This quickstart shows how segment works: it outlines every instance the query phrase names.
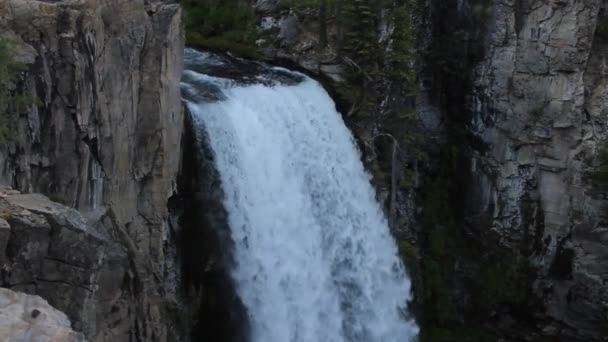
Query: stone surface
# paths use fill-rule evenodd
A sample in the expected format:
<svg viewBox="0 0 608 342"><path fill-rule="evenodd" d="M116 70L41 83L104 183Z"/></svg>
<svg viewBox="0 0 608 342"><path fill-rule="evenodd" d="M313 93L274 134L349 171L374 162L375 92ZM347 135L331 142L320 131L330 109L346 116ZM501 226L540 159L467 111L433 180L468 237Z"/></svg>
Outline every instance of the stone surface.
<svg viewBox="0 0 608 342"><path fill-rule="evenodd" d="M288 1L286 0L257 0L255 3L255 7L256 11L263 14L276 12L283 9L286 9L288 5Z"/></svg>
<svg viewBox="0 0 608 342"><path fill-rule="evenodd" d="M46 194L54 200L76 209L83 215L33 195L14 197L4 192L6 207L21 209L5 218L10 226L10 239L0 260L11 268L3 277L4 286L39 294L66 313L73 321L76 330L83 331L90 340L143 341L164 341L170 338L182 340L165 310L177 306L179 271L175 261L176 248L168 222L167 199L174 194L181 156L180 145L184 123L179 88L183 59L184 36L181 7L173 0L0 0L0 33L15 42L16 58L28 66L18 87L39 100L20 114L16 141L0 146L0 181L24 192ZM7 233L4 225L0 229L0 242Z"/></svg>
<svg viewBox="0 0 608 342"><path fill-rule="evenodd" d="M2 286L42 296L69 316L75 330L83 332L90 340L143 341L187 340L181 326L195 310L190 303L179 303L180 278L174 234L168 221L167 199L175 192L183 121L178 85L181 72L183 38L181 12L175 1L113 0L0 0L0 35L16 41L16 59L28 65L21 87L40 101L20 115L17 141L0 148L0 180L14 187L0 190L0 262ZM494 236L501 247L523 256L534 270L530 284L542 303L523 330L518 317L488 312L499 321L494 330L517 330L517 336L541 336L552 341L603 341L608 334L608 205L607 194L592 183L590 176L602 163L597 154L607 141L608 75L605 57L608 53L606 1L542 1L504 0L483 2L491 8L484 24L487 33L482 42L482 61L474 66L472 90L465 100L434 92L432 75L421 75L421 91L416 103L425 129L439 136L445 122L445 107L467 102L471 118L466 124L467 139L457 142L469 153L462 171L468 178L465 208L470 237L478 241ZM333 43L338 34L334 18L328 18L329 46L319 46L318 11L289 9L287 0L256 0L262 34L258 42L261 52L272 61L288 60L335 83L344 83L344 70L354 67L340 58ZM462 20L472 18L480 3L470 0L445 0L437 7ZM199 250L194 242L186 252L192 277L216 247L205 234L206 247ZM402 219L416 216L415 194L397 204ZM456 282L450 295L465 306L472 295L463 282ZM353 130L361 141L377 133L366 120ZM226 307L200 312L202 324L219 325L212 313ZM480 265L460 265L455 280ZM378 182L380 198L389 198L389 184ZM41 192L81 213L38 195L24 195L19 192ZM201 280L191 279L190 291L200 294ZM210 292L222 294L227 284L219 280ZM430 25L423 33L428 40L440 30ZM463 56L449 56L454 64L465 63ZM459 32L464 47L471 32ZM383 23L380 32L389 32L390 23ZM186 238L202 233L193 228Z"/></svg>
<svg viewBox="0 0 608 342"><path fill-rule="evenodd" d="M287 1L277 0L257 0L256 7L259 17L259 31L260 39L257 41L261 55L270 60L287 60L313 73L327 78L334 82L339 83L343 82L343 76L345 72L345 62L338 57L336 43L337 28L335 26L335 18L331 18L328 22L329 45L321 46L319 39L319 12L312 7L305 6L301 9L290 5Z"/></svg>
<svg viewBox="0 0 608 342"><path fill-rule="evenodd" d="M38 296L29 295L2 288L0 288L0 340L8 342L82 342L86 341L83 335L72 330L68 319L65 314L52 307L48 302Z"/></svg>
<svg viewBox="0 0 608 342"><path fill-rule="evenodd" d="M456 144L465 157L458 171L464 175L463 203L451 203L455 208L464 209L468 237L484 246L488 252L507 250L532 269L529 285L542 303L537 308L530 297L527 302L535 311L520 313L484 312L499 322L488 329L502 338L541 338L564 341L605 341L608 331L608 195L592 183L591 176L603 162L597 155L608 139L608 73L606 65L608 50L608 2L604 0L574 1L541 1L509 0L499 1L447 0L442 1L421 1L423 17L417 19L420 38L418 49L422 53L435 38L442 44L462 44L462 49L438 46L438 56L422 54L418 63L420 86L416 106L423 126L427 131L425 150L431 156L441 156L433 150L445 141ZM284 11L268 6L261 15L262 38L259 42L262 52L273 60L287 59L310 71L327 77L334 82L344 82L341 71L346 65L338 56L332 43L336 36L335 18L328 18L329 47L320 47L318 35L318 10L311 9ZM460 264L460 256L454 255L457 265L449 296L460 310L467 310L474 295L462 280L475 275L482 263ZM400 199L402 217L415 217L422 204ZM352 131L361 141L373 133L374 125L358 125ZM440 166L431 161L425 170L432 175ZM466 132L466 138L452 131L456 126ZM470 121L445 124L470 115ZM473 60L474 64L470 82L467 68ZM419 287L418 300L424 296L424 283ZM454 71L464 73L454 76L437 75ZM462 86L451 94L439 91ZM461 185L455 176L448 184ZM473 32L483 25L484 35ZM378 181L378 188L388 187ZM448 35L454 40L442 41ZM383 27L391 29L390 21ZM415 219L409 226L417 226Z"/></svg>
<svg viewBox="0 0 608 342"><path fill-rule="evenodd" d="M2 216L0 238L1 268L0 285L14 290L42 296L52 305L66 313L71 319L75 329L84 333L90 337L102 337L112 333L120 337L120 329L128 330L129 318L125 316L121 317L116 311L125 305L135 305L134 300L126 291L124 281L129 278L129 262L127 253L119 244L111 240L111 236L115 231L95 228L89 225L76 210L51 201L47 197L36 194L11 194L7 192L0 192L0 212Z"/></svg>
<svg viewBox="0 0 608 342"><path fill-rule="evenodd" d="M603 341L608 334L608 244L605 226L608 213L605 193L592 183L590 175L599 166L598 153L608 137L608 127L604 112L608 106L605 59L608 48L608 41L598 30L608 20L605 1L494 1L483 61L476 67L472 119L469 125L471 133L483 143L484 149L474 149L471 161L471 199L468 204L468 215L478 230L492 229L500 238L501 244L515 250L524 244L532 253L528 260L537 270L533 286L545 305L544 318L538 322L545 335L570 341Z"/></svg>

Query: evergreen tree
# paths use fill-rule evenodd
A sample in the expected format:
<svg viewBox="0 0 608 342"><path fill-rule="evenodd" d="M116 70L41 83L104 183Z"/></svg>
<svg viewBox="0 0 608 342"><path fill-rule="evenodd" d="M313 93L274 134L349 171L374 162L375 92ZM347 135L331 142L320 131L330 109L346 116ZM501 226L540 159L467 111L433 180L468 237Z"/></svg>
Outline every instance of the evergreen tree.
<svg viewBox="0 0 608 342"><path fill-rule="evenodd" d="M354 61L362 67L373 68L377 55L377 19L374 7L373 0L354 0L343 3L345 31L344 36L344 50Z"/></svg>
<svg viewBox="0 0 608 342"><path fill-rule="evenodd" d="M184 0L183 5L186 11L186 27L188 44L228 50L237 50L236 52L247 50L252 50L255 45L256 35L256 19L251 2L248 0Z"/></svg>

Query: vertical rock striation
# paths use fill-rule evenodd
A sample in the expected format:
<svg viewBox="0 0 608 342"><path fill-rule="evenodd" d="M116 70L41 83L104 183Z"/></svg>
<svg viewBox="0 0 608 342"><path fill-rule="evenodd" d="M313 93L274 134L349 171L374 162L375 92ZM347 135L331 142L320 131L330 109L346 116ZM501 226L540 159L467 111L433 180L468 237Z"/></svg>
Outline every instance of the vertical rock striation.
<svg viewBox="0 0 608 342"><path fill-rule="evenodd" d="M478 232L490 230L497 235L500 244L526 256L535 269L532 287L545 306L536 325L544 335L570 341L600 341L608 335L608 267L607 202L604 193L592 181L591 175L600 163L597 156L608 137L606 115L608 87L606 79L606 56L608 40L601 31L608 20L605 1L535 1L511 0L494 2L489 22L484 60L475 67L471 108L472 116L468 130L481 144L472 148L468 173L470 177L467 216L472 228Z"/></svg>
<svg viewBox="0 0 608 342"><path fill-rule="evenodd" d="M608 94L606 55L608 51L608 3L604 0L502 0L421 0L417 2L419 94L417 100L418 117L428 134L423 138L425 151L431 158L424 167L415 194L430 197L429 192L449 192L449 206L457 218L461 247L476 246L467 253L454 247L449 261L439 272L454 284L447 289L445 302L457 310L452 314L444 307L440 310L449 322L479 330L482 326L495 338L519 339L532 338L572 341L599 341L608 336L608 234L608 204L605 191L592 178L608 162L599 155L608 142L606 113ZM348 69L337 53L340 49L331 38L327 47L319 46L319 10L296 10L284 1L258 0L255 5L260 21L260 49L263 55L276 60L288 59L312 72L325 77L331 85L349 85ZM400 208L398 215L416 217L407 228L419 231L419 256L428 260L432 255L431 246L448 235L437 236L416 227L425 225L418 212L436 210L417 199L416 206L397 196ZM367 121L348 116L355 135L361 139L375 134L377 127ZM417 296L420 307L428 307L427 296L436 296L428 284L421 283ZM330 37L339 35L336 26L339 14L327 19ZM487 293L503 292L488 306L479 293L490 288ZM422 261L421 273L412 278L428 281L429 263ZM389 20L379 20L379 32L392 27ZM501 275L501 263L519 263ZM428 184L447 175L452 178L439 181L436 188ZM384 129L406 130L397 123ZM383 5L382 9L390 9L395 3ZM483 284L489 279L495 284ZM530 290L535 298L527 297Z"/></svg>
<svg viewBox="0 0 608 342"><path fill-rule="evenodd" d="M183 29L181 8L173 0L60 0L56 1L0 0L0 36L12 40L17 59L28 66L17 89L36 98L36 103L21 111L15 140L0 148L0 181L24 192L39 192L80 211L91 226L98 226L108 234L106 242L87 246L96 250L88 256L106 260L111 249L125 252L111 267L112 277L103 282L96 282L100 275L97 269L85 276L95 285L80 294L70 294L62 288L64 273L59 270L53 275L60 278L43 286L35 276L22 290L42 295L59 309L66 312L75 325L92 340L143 341L163 341L179 329L171 326L169 308L176 305L179 272L174 260L175 248L168 216L167 200L176 190L176 180L180 163L180 146L183 123L183 112L180 100L179 87L183 61ZM81 317L73 305L97 307L93 316ZM48 248L80 248L69 245ZM17 286L9 282L4 286Z"/></svg>

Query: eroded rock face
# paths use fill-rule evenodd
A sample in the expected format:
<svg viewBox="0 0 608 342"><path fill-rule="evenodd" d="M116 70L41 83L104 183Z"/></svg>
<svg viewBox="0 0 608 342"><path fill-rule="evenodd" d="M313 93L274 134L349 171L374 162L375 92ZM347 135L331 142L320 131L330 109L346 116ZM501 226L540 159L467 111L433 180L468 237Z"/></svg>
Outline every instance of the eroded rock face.
<svg viewBox="0 0 608 342"><path fill-rule="evenodd" d="M434 65L440 57L422 54L419 92L417 110L425 128L463 150L467 162L456 170L466 176L463 192L467 237L480 243L487 252L507 250L531 266L529 285L543 305L514 319L515 313L490 312L484 313L502 322L489 328L497 336L572 341L602 341L608 334L608 216L606 194L594 184L590 176L601 164L597 153L607 143L608 73L605 60L608 52L608 3L604 0L577 1L573 0L512 0L500 1L447 0L443 1L420 1L424 12L418 22L428 26L418 28L423 38L417 48L424 53L428 42L450 34L453 39L447 43L467 46L461 50L439 49L462 54L447 54L441 62L462 73L455 76L459 90L456 95L441 93L454 84L436 86L434 77L445 71L443 66ZM287 58L311 71L339 81L342 77L343 61L339 60L330 37L338 35L333 17L328 19L329 47L320 47L318 29L319 10L297 11L271 6L260 12L262 52L271 58ZM477 296L463 283L451 284L450 296L464 311L470 303L468 299ZM456 278L473 276L484 259L480 258L469 264L457 264ZM446 131L463 123L445 123L468 117L465 113L472 115L463 128L466 137L448 138L460 134ZM353 131L357 137L362 137L374 127L369 125ZM443 31L457 29L449 23L459 20L463 21L454 35ZM462 109L457 118L446 118L452 108ZM427 137L426 152L432 151L434 140ZM435 15L448 24L441 28L433 19ZM474 68L470 85L468 77L470 62ZM484 26L485 38L476 30ZM460 210L462 203L449 203ZM415 212L415 205L402 212ZM258 5L272 2L259 0Z"/></svg>
<svg viewBox="0 0 608 342"><path fill-rule="evenodd" d="M124 248L112 240L112 235L117 234L111 222L105 222L110 218L100 218L98 226L93 226L75 210L51 201L47 197L37 194L21 194L17 191L5 188L0 191L0 201L1 225L0 242L1 268L0 285L15 291L38 295L46 299L50 304L66 313L71 318L74 329L84 333L92 339L113 334L118 336L128 333L130 326L127 310L135 306L135 294L128 291L128 285L132 286L136 281L129 273L129 264L128 255ZM27 318L27 322L35 322Z"/></svg>
<svg viewBox="0 0 608 342"><path fill-rule="evenodd" d="M38 296L29 295L2 288L0 288L0 338L2 341L19 342L26 342L30 341L43 342L82 342L86 341L83 335L72 330L70 326L70 322L66 315L54 308L46 301Z"/></svg>
<svg viewBox="0 0 608 342"><path fill-rule="evenodd" d="M282 0L258 0L255 7L259 18L259 38L258 42L259 52L267 59L276 61L281 60L287 60L311 72L327 78L333 82L339 83L343 82L348 67L338 55L338 47L335 43L337 34L336 18L328 18L327 25L329 40L326 46L321 45L319 34L319 11L315 7L296 11L288 1Z"/></svg>
<svg viewBox="0 0 608 342"><path fill-rule="evenodd" d="M183 33L182 10L174 0L69 0L47 1L25 0L0 0L0 36L13 39L17 58L28 66L19 87L38 100L20 113L15 141L0 149L0 181L24 192L42 193L83 213L87 220L64 208L61 215L28 209L30 216L11 215L7 220L10 230L0 223L0 240L9 233L7 256L11 269L3 277L4 285L40 295L69 315L78 331L83 331L89 340L144 341L164 341L179 328L170 327L167 310L176 307L179 269L175 262L176 248L168 219L167 199L176 191L176 179L180 163L180 147L183 119L179 88L183 59ZM9 206L28 208L28 203L13 203Z"/></svg>
<svg viewBox="0 0 608 342"><path fill-rule="evenodd" d="M590 175L599 166L598 153L608 137L606 115L608 87L605 61L608 41L600 31L608 20L605 0L584 1L496 1L489 22L488 44L485 49L485 60L476 67L473 116L469 130L484 144L475 150L470 162L471 195L467 215L477 230L492 229L498 236L502 245L529 254L529 260L537 269L533 287L545 305L544 317L537 324L543 335L562 338L569 341L601 341L608 335L608 236L606 232L607 204L604 193L593 184Z"/></svg>

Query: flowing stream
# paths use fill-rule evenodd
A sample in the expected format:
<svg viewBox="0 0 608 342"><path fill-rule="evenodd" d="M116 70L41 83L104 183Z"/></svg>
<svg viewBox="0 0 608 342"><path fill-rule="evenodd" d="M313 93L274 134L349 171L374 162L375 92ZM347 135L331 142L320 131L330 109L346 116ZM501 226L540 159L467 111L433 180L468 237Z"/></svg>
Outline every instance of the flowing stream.
<svg viewBox="0 0 608 342"><path fill-rule="evenodd" d="M233 245L234 266L231 271L238 295L247 309L253 342L405 342L415 339L418 329L405 310L410 294L410 282L405 273L386 220L377 201L352 136L329 95L316 81L297 73L256 63L228 61L224 57L187 49L186 68L182 83L183 95L201 139L205 139L212 149L216 168L219 172Z"/></svg>

